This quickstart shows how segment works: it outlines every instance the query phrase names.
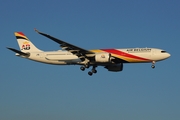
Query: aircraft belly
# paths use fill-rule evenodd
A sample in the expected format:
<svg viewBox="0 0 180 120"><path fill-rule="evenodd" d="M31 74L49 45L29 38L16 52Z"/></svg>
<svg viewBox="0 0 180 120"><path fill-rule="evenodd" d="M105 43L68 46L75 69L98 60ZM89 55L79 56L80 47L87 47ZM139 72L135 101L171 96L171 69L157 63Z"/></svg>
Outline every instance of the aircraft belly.
<svg viewBox="0 0 180 120"><path fill-rule="evenodd" d="M77 62L81 62L81 61L77 56L71 55L45 55L41 53L42 54L37 53L39 54L31 54L29 58L30 59L34 61L36 61L49 64L58 64L62 65L71 64L77 64Z"/></svg>
<svg viewBox="0 0 180 120"><path fill-rule="evenodd" d="M74 64L78 62L82 62L81 61L77 56L71 55L48 55L50 56L46 56L45 59L49 61L55 61L61 63L70 64Z"/></svg>
<svg viewBox="0 0 180 120"><path fill-rule="evenodd" d="M78 57L66 56L47 56L44 58L51 60L57 60L62 61L69 60L78 59Z"/></svg>

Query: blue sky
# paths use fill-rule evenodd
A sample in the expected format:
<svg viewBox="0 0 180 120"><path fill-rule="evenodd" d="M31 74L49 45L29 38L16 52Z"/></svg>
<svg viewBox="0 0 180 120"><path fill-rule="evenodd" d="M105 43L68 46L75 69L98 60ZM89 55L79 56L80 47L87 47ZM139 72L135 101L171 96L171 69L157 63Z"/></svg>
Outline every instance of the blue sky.
<svg viewBox="0 0 180 120"><path fill-rule="evenodd" d="M180 1L176 0L171 1L167 0L135 0L90 0L57 0L45 1L36 0L26 1L22 0L16 1L2 0L0 6L0 13L1 17L0 22L0 44L1 56L0 69L1 73L0 78L0 119L3 120L59 120L133 120L171 120L180 120L180 77L179 73L180 69L179 59L180 21L179 7ZM171 54L170 58L164 61L156 63L156 68L151 70L151 64L125 64L122 72L112 73L101 67L97 67L98 73L90 77L87 75L88 69L84 72L80 71L78 66L56 66L39 63L17 57L10 51L5 48L7 46L19 49L13 32L22 31L39 48L43 50L56 50L60 49L58 44L44 37L37 34L34 30L34 28L71 43L86 49L107 48L147 47L152 47L165 49Z"/></svg>

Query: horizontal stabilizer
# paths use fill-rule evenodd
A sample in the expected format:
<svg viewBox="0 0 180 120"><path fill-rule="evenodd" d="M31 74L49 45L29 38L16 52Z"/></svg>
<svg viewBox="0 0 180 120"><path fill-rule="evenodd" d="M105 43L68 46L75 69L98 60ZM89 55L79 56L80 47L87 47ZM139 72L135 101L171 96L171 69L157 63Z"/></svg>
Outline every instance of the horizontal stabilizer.
<svg viewBox="0 0 180 120"><path fill-rule="evenodd" d="M20 55L27 56L31 55L29 53L25 53L20 51L13 48L10 48L8 47L6 48L14 52L19 54Z"/></svg>

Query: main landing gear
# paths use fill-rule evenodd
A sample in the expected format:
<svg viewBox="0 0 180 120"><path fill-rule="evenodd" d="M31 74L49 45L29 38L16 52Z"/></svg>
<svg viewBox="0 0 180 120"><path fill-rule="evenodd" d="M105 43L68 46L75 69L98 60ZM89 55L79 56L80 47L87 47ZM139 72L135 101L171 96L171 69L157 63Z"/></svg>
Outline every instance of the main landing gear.
<svg viewBox="0 0 180 120"><path fill-rule="evenodd" d="M96 67L98 66L93 66L92 70L88 72L88 75L92 76L94 74L92 73L97 73ZM83 71L87 68L89 68L89 64L88 66L86 65L84 65L79 68Z"/></svg>
<svg viewBox="0 0 180 120"><path fill-rule="evenodd" d="M84 68L86 67L82 66L79 68L83 71L86 69Z"/></svg>
<svg viewBox="0 0 180 120"><path fill-rule="evenodd" d="M97 72L96 68L95 70L96 66L93 66L92 70L88 72L88 75L92 76L94 74L92 73L97 73Z"/></svg>
<svg viewBox="0 0 180 120"><path fill-rule="evenodd" d="M80 68L83 72L86 68L89 68L89 63L86 64L80 67Z"/></svg>
<svg viewBox="0 0 180 120"><path fill-rule="evenodd" d="M155 66L155 61L152 61L152 66L151 66L154 70Z"/></svg>

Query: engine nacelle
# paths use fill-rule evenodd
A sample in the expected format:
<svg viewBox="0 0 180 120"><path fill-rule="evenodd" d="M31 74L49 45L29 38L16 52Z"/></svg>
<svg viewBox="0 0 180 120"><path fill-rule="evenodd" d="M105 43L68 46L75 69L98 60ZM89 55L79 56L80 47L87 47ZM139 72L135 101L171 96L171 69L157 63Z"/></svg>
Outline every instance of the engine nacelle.
<svg viewBox="0 0 180 120"><path fill-rule="evenodd" d="M121 64L109 65L104 67L107 69L108 69L108 71L116 72L124 70L123 69L123 63L119 63Z"/></svg>
<svg viewBox="0 0 180 120"><path fill-rule="evenodd" d="M107 62L111 62L111 54L109 53L97 53L95 56L95 60L96 62L100 62L104 63Z"/></svg>

